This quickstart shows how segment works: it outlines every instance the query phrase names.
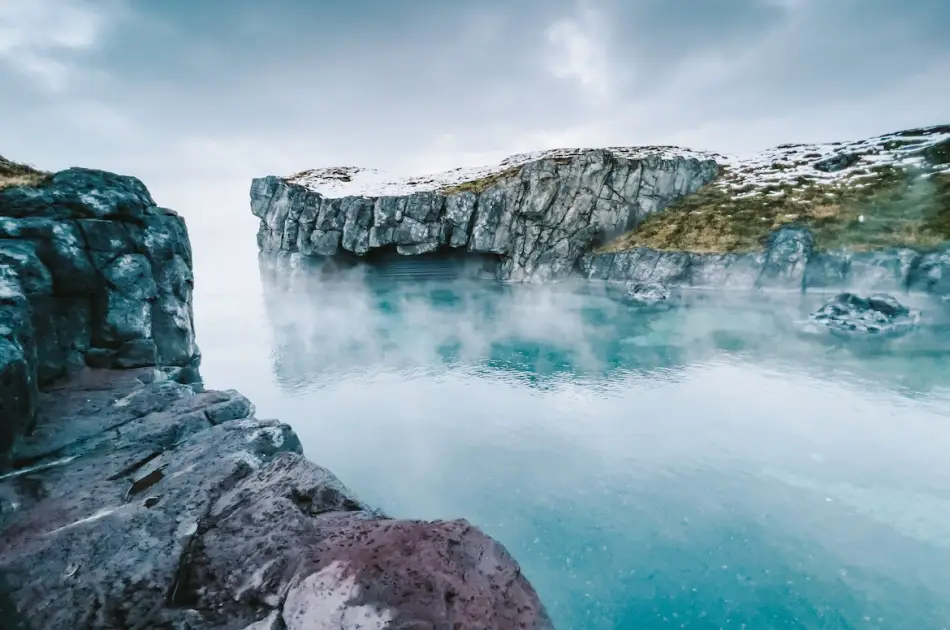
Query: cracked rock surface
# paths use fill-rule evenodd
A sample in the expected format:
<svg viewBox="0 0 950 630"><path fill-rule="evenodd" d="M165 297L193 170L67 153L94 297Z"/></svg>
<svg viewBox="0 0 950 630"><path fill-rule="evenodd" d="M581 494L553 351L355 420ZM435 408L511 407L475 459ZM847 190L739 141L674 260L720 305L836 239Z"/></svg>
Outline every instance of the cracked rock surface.
<svg viewBox="0 0 950 630"><path fill-rule="evenodd" d="M299 441L287 424L255 418L253 404L235 391L206 391L180 383L185 371L145 368L125 371L87 370L39 395L36 424L12 470L0 477L0 612L10 628L354 628L551 628L550 621L531 586L502 546L465 521L435 522L392 520L360 503L333 474L303 458Z"/></svg>
<svg viewBox="0 0 950 630"><path fill-rule="evenodd" d="M200 356L194 338L192 303L192 251L183 219L173 211L158 207L139 179L94 170L74 168L57 173L40 186L24 186L0 189L0 468L15 439L30 430L39 388L86 366L127 368L160 365L197 365Z"/></svg>
<svg viewBox="0 0 950 630"><path fill-rule="evenodd" d="M250 193L252 213L261 220L257 243L262 251L289 251L311 256L331 256L345 251L362 256L375 249L394 248L403 255L427 254L442 248L464 248L474 253L498 255L502 261L498 271L502 280L519 282L558 279L573 272L577 260L595 244L625 231L684 195L693 193L716 176L719 168L713 159L651 155L638 159L624 157L606 149L583 151L570 158L538 159L473 190L441 191L418 191L403 195L330 198L304 186L271 176L253 180Z"/></svg>
<svg viewBox="0 0 950 630"><path fill-rule="evenodd" d="M72 169L54 175L40 186L0 189L0 627L29 630L89 628L246 629L543 629L552 627L537 595L505 548L465 521L435 522L392 520L360 503L330 472L304 459L299 439L285 423L255 418L253 404L236 391L203 391L197 369L199 355L193 331L191 249L183 220L174 212L157 207L140 180L99 171ZM326 247L337 246L331 235L345 232L345 244L363 238L374 207L357 201L343 205L342 214L320 217ZM433 218L435 203L405 212L421 225ZM466 222L464 206L453 210L452 221Z"/></svg>

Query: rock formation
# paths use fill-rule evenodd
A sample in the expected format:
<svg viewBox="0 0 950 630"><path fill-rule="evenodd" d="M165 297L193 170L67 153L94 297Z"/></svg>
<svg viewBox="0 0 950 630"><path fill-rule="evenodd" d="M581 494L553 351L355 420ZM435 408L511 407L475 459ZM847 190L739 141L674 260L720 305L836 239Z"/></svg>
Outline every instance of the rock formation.
<svg viewBox="0 0 950 630"><path fill-rule="evenodd" d="M500 278L508 281L551 280L571 273L579 257L593 246L619 234L676 199L695 191L715 177L718 169L714 159L654 151L635 153L606 149L543 157L522 156L501 165L501 171L448 187L444 181L411 182L401 187L354 187L354 194L335 198L312 181L325 182L327 173L306 173L287 179L270 176L252 181L251 210L261 221L257 244L264 251L288 251L317 256L331 256L343 250L361 256L376 249L393 247L405 255L430 253L444 247L465 248L471 252L501 256ZM340 177L359 178L360 171Z"/></svg>
<svg viewBox="0 0 950 630"><path fill-rule="evenodd" d="M885 334L890 335L905 332L912 328L919 322L920 316L919 312L907 308L892 296L885 294L873 294L866 298L850 293L841 293L811 314L810 319L835 333L852 334Z"/></svg>
<svg viewBox="0 0 950 630"><path fill-rule="evenodd" d="M499 278L508 281L541 281L561 278L578 269L589 278L670 285L789 289L858 287L884 291L910 289L950 295L950 222L950 126L938 126L898 132L848 143L782 145L743 159L670 147L618 147L598 150L562 149L514 156L497 165L400 180L355 167L322 169L252 181L251 210L260 220L258 243L262 251L295 252L306 256L365 255L387 247L409 256L452 247L500 257Z"/></svg>
<svg viewBox="0 0 950 630"><path fill-rule="evenodd" d="M551 628L551 623L534 590L502 546L465 521L428 522L391 519L359 502L332 474L302 457L300 442L287 424L255 418L253 404L235 391L204 391L197 374L198 354L193 331L191 249L183 220L174 213L157 207L139 180L96 171L74 169L0 189L0 566L0 618L5 629L114 628L229 628L249 630L332 628Z"/></svg>
<svg viewBox="0 0 950 630"><path fill-rule="evenodd" d="M628 251L586 254L578 264L582 274L589 279L615 282L656 283L672 287L724 288L728 289L839 290L858 288L862 290L890 292L913 291L944 297L950 296L950 246L924 253L907 248L862 252L839 251L815 252L812 246L813 240L807 227L787 226L774 231L764 252L715 254L655 250L648 248L635 248Z"/></svg>
<svg viewBox="0 0 950 630"><path fill-rule="evenodd" d="M85 366L127 368L155 365L182 366L197 364L198 354L193 331L191 249L183 220L173 211L158 207L143 184L135 178L79 168L58 172L40 186L19 186L0 189L0 453L8 452L14 438L30 428L39 388Z"/></svg>

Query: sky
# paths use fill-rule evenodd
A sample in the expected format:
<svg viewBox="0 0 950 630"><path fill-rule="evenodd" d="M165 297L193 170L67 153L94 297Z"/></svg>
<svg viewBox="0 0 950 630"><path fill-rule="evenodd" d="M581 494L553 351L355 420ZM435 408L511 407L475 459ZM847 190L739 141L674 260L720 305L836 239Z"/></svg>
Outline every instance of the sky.
<svg viewBox="0 0 950 630"><path fill-rule="evenodd" d="M230 221L247 219L250 178L331 165L370 166L405 175L492 163L514 152L565 146L672 144L741 155L781 143L856 139L901 129L950 122L950 2L939 0L257 0L0 0L0 155L53 170L79 164L139 176L158 202L181 212L193 228L208 231Z"/></svg>

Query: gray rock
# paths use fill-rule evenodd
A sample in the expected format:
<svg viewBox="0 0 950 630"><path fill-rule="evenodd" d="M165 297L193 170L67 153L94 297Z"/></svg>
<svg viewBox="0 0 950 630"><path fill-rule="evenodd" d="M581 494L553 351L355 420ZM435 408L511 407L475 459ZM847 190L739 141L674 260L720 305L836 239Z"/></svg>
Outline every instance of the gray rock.
<svg viewBox="0 0 950 630"><path fill-rule="evenodd" d="M760 275L756 283L758 287L804 289L805 270L814 248L814 239L807 228L793 226L784 226L771 234L766 245L764 264Z"/></svg>
<svg viewBox="0 0 950 630"><path fill-rule="evenodd" d="M445 200L445 211L444 222L447 227L448 244L454 248L465 247L468 243L471 227L472 219L474 215L477 198L475 194L468 192L450 195Z"/></svg>
<svg viewBox="0 0 950 630"><path fill-rule="evenodd" d="M537 595L503 547L465 521L432 522L392 520L362 503L330 472L303 459L299 440L286 424L254 418L252 405L235 392L193 392L189 387L155 377L155 370L135 372L88 372L45 397L31 446L31 463L0 477L0 498L6 507L0 522L0 572L8 605L6 625L53 630L80 627L268 628L355 627L356 620L379 627L438 627L449 619L453 627L548 630L552 625Z"/></svg>
<svg viewBox="0 0 950 630"><path fill-rule="evenodd" d="M31 392L89 364L106 367L156 364L189 365L197 361L191 306L191 248L183 220L171 210L157 207L140 180L87 169L72 169L57 174L40 187L19 187L0 191L0 297L0 329L17 330L16 334L1 334L8 342L5 354L12 358L14 345L27 365ZM8 440L0 446L0 455L10 447Z"/></svg>
<svg viewBox="0 0 950 630"><path fill-rule="evenodd" d="M815 252L809 259L805 269L804 284L805 288L826 289L844 289L848 287L851 280L852 253L844 250L825 252Z"/></svg>
<svg viewBox="0 0 950 630"><path fill-rule="evenodd" d="M17 218L30 217L40 217L54 219L91 218L100 219L119 219L128 220L141 219L155 204L146 188L137 178L91 169L72 168L55 174L49 182L37 187L14 187L0 190L0 216Z"/></svg>
<svg viewBox="0 0 950 630"><path fill-rule="evenodd" d="M852 293L841 293L809 316L811 320L826 327L835 333L852 334L899 334L912 328L919 322L919 313L904 306L893 297L885 294L876 294L863 298Z"/></svg>
<svg viewBox="0 0 950 630"><path fill-rule="evenodd" d="M153 278L151 266L147 258L140 254L121 254L103 270L103 276L112 290L128 298L135 300L149 300L155 298L157 294L156 284Z"/></svg>
<svg viewBox="0 0 950 630"><path fill-rule="evenodd" d="M479 193L466 192L444 195L438 192L416 192L402 197L348 198L334 200L345 219L342 225L321 228L322 217L318 217L315 230L342 231L341 248L359 255L395 244L398 251L408 255L429 253L444 245L504 257L498 270L503 280L522 282L560 279L572 273L580 258L599 240L620 233L712 180L719 171L715 162L681 158L667 160L652 156L639 160L624 159L608 150L582 151L568 161L541 159L504 173ZM253 180L251 190L252 211L261 221L257 242L261 250L299 251L307 255L333 255L335 248L302 247L300 233L309 199L320 194L272 177ZM324 199L320 214L328 202Z"/></svg>
<svg viewBox="0 0 950 630"><path fill-rule="evenodd" d="M852 254L847 286L863 292L880 291L890 292L905 291L908 285L910 273L920 258L920 254L910 249L897 248L871 252L856 252Z"/></svg>
<svg viewBox="0 0 950 630"><path fill-rule="evenodd" d="M49 271L38 257L33 244L27 241L21 242L0 240L0 265L11 269L15 275L19 278L22 289L26 294L37 294L44 295L51 294L53 290L53 280Z"/></svg>
<svg viewBox="0 0 950 630"><path fill-rule="evenodd" d="M943 297L950 296L950 247L939 251L929 252L914 260L914 264L907 274L907 284L910 289L928 292Z"/></svg>
<svg viewBox="0 0 950 630"><path fill-rule="evenodd" d="M115 367L122 369L129 369L157 365L159 362L158 351L155 342L150 339L140 339L131 340L124 343L115 354L112 363Z"/></svg>
<svg viewBox="0 0 950 630"><path fill-rule="evenodd" d="M667 287L658 283L624 283L622 297L627 302L639 306L655 306L663 304L669 300L671 293Z"/></svg>
<svg viewBox="0 0 950 630"><path fill-rule="evenodd" d="M151 306L148 301L130 298L116 291L107 291L100 304L100 310L104 315L97 328L95 338L107 346L117 346L130 340L151 338L152 332Z"/></svg>

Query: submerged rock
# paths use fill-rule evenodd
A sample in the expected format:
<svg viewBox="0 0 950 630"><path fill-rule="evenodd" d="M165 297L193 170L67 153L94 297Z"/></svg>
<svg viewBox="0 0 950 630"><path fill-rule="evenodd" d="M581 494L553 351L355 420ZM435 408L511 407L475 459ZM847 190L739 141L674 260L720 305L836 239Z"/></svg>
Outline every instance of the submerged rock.
<svg viewBox="0 0 950 630"><path fill-rule="evenodd" d="M848 333L892 334L905 332L917 324L919 320L919 312L909 309L893 297L885 294L875 294L866 298L850 293L841 293L809 316L812 321L823 325L835 332Z"/></svg>
<svg viewBox="0 0 950 630"><path fill-rule="evenodd" d="M657 283L627 283L624 287L624 297L626 301L637 305L648 306L658 305L667 302L671 294L669 289L664 285Z"/></svg>

